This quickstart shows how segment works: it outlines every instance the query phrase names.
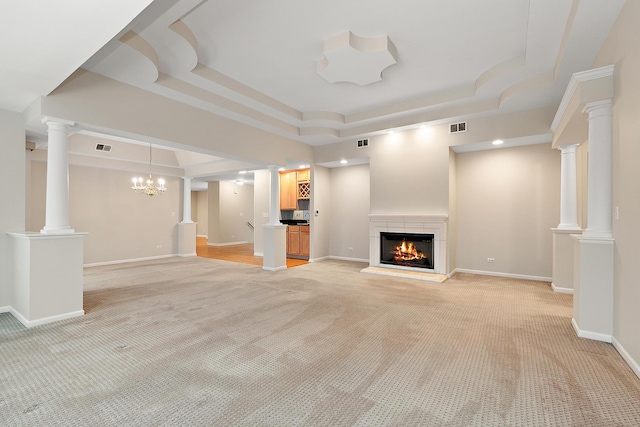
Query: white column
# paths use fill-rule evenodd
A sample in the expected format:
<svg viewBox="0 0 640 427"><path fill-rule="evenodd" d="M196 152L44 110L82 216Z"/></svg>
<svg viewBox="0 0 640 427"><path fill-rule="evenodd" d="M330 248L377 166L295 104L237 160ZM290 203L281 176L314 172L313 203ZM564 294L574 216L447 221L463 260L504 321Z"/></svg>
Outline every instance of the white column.
<svg viewBox="0 0 640 427"><path fill-rule="evenodd" d="M192 223L191 200L191 178L183 177L184 186L183 197L183 223Z"/></svg>
<svg viewBox="0 0 640 427"><path fill-rule="evenodd" d="M280 194L279 170L278 166L271 165L269 166L270 176L270 191L269 214L269 224L274 225L279 225L280 223L279 215L280 199Z"/></svg>
<svg viewBox="0 0 640 427"><path fill-rule="evenodd" d="M576 163L576 150L579 144L564 146L559 148L561 152L561 195L560 218L560 223L557 229L578 230L579 226L577 220L577 186Z"/></svg>
<svg viewBox="0 0 640 427"><path fill-rule="evenodd" d="M587 104L584 111L588 113L589 126L588 133L589 146L588 167L588 187L587 226L583 236L592 237L612 238L612 135L611 112L611 99Z"/></svg>
<svg viewBox="0 0 640 427"><path fill-rule="evenodd" d="M74 123L56 119L46 118L41 121L47 125L48 135L47 171L45 225L40 233L63 234L75 233L69 223L69 193L68 170L68 157L67 153L69 129Z"/></svg>

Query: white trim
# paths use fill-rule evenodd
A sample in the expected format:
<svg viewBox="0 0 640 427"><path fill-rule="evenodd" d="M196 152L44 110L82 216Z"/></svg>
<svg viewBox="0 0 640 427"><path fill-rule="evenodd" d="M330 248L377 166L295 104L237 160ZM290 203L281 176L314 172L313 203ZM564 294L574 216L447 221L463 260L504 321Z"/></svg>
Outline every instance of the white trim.
<svg viewBox="0 0 640 427"><path fill-rule="evenodd" d="M551 286L553 290L553 291L557 293L572 294L574 293L574 290L572 288L568 288L556 287L554 283L552 281Z"/></svg>
<svg viewBox="0 0 640 427"><path fill-rule="evenodd" d="M614 347L637 376L640 378L640 365L635 361L618 341L613 336L612 340L612 344Z"/></svg>
<svg viewBox="0 0 640 427"><path fill-rule="evenodd" d="M264 255L263 252L254 252L254 256L261 257L265 256Z"/></svg>
<svg viewBox="0 0 640 427"><path fill-rule="evenodd" d="M574 73L571 78L568 84L556 114L550 128L554 133L571 100L580 83L601 78L613 76L614 72L614 64L581 72Z"/></svg>
<svg viewBox="0 0 640 427"><path fill-rule="evenodd" d="M29 321L20 313L11 306L4 306L0 308L0 313L4 313L8 312L21 323L24 327L30 328L46 324L69 319L81 316L85 314L84 310L80 310L73 312L65 313L53 316L38 319Z"/></svg>
<svg viewBox="0 0 640 427"><path fill-rule="evenodd" d="M176 256L181 257L192 257L197 256L197 253L195 252L187 254L179 254Z"/></svg>
<svg viewBox="0 0 640 427"><path fill-rule="evenodd" d="M275 267L271 267L263 266L262 268L263 270L272 271L278 271L285 270L287 269L286 264L285 266Z"/></svg>
<svg viewBox="0 0 640 427"><path fill-rule="evenodd" d="M207 242L207 246L229 246L233 245L246 244L250 242L244 241L236 241L238 242L219 243L211 243Z"/></svg>
<svg viewBox="0 0 640 427"><path fill-rule="evenodd" d="M207 238L208 238L208 235L200 235L196 234L196 237Z"/></svg>
<svg viewBox="0 0 640 427"><path fill-rule="evenodd" d="M332 258L329 256L322 256L324 257L315 258L311 259L311 258L307 261L311 262L316 262L326 260ZM368 263L368 260L367 261Z"/></svg>
<svg viewBox="0 0 640 427"><path fill-rule="evenodd" d="M578 337L599 341L608 343L612 343L612 336L610 335L580 330L574 317L571 322L574 329Z"/></svg>
<svg viewBox="0 0 640 427"><path fill-rule="evenodd" d="M168 258L179 256L176 254L170 254L168 255L163 255L151 257L147 257L130 259L118 260L102 262L85 264L84 263L83 267L91 267L109 265L121 264L133 262L147 261L152 260Z"/></svg>
<svg viewBox="0 0 640 427"><path fill-rule="evenodd" d="M348 257L334 256L330 256L327 258L332 259L347 261L360 262L365 263L369 263L369 259L352 258Z"/></svg>
<svg viewBox="0 0 640 427"><path fill-rule="evenodd" d="M459 273L464 273L484 275L491 276L504 277L518 279L548 282L552 281L552 277L537 276L525 275L506 273L486 271L474 270L468 269L456 268L452 274Z"/></svg>

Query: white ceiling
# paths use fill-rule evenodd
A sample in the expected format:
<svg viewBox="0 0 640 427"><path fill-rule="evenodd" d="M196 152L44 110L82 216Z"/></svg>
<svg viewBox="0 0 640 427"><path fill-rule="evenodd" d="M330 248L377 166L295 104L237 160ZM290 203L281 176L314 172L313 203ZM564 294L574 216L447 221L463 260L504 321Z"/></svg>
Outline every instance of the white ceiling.
<svg viewBox="0 0 640 427"><path fill-rule="evenodd" d="M404 128L423 123L465 119L558 104L573 72L588 70L626 0L325 0L321 1L301 0L113 0L107 3L67 0L60 2L25 0L4 5L0 20L0 79L8 83L0 93L0 107L22 112L36 96L47 95L80 65L89 70L310 145L328 144L376 134L391 128ZM382 81L362 86L351 83L330 83L317 74L317 62L324 57L324 41L347 31L364 38L387 36L397 50L397 63L382 71Z"/></svg>

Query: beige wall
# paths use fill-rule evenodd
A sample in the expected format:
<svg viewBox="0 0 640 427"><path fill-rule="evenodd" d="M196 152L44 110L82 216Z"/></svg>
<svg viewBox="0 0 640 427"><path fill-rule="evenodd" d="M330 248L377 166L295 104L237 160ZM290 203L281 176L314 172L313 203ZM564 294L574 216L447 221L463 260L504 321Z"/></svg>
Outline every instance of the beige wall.
<svg viewBox="0 0 640 427"><path fill-rule="evenodd" d="M196 214L194 220L197 222L196 227L196 234L199 236L208 236L208 191L196 191L195 194L195 198L197 201L197 207Z"/></svg>
<svg viewBox="0 0 640 427"><path fill-rule="evenodd" d="M370 139L370 164L371 178L370 201L370 214L448 214L449 180L449 148L445 139L438 137L430 128L384 135Z"/></svg>
<svg viewBox="0 0 640 427"><path fill-rule="evenodd" d="M182 198L182 180L178 178L166 177L168 191L162 196L149 197L141 194L137 194L131 190L131 174L126 172L80 166L69 165L69 190L70 224L76 231L89 233L84 239L84 264L92 264L173 255L177 253L177 223L181 220ZM46 162L33 161L31 169L31 185L29 229L37 232L44 226L46 186Z"/></svg>
<svg viewBox="0 0 640 427"><path fill-rule="evenodd" d="M0 156L0 194L2 198L0 202L0 307L11 306L11 285L13 281L11 273L11 267L13 259L12 252L12 242L6 232L20 232L25 230L25 178L25 134L23 122L20 114L0 109L0 148L3 152Z"/></svg>
<svg viewBox="0 0 640 427"><path fill-rule="evenodd" d="M447 275L453 273L457 267L457 238L458 234L457 225L458 224L457 217L458 213L457 208L457 155L453 150L449 150L449 215L447 227L447 234L448 264L446 268Z"/></svg>
<svg viewBox="0 0 640 427"><path fill-rule="evenodd" d="M264 254L264 237L263 226L269 222L270 184L270 170L259 170L254 172L254 218L255 222L254 239L254 253L261 256ZM266 212L267 216L263 216Z"/></svg>
<svg viewBox="0 0 640 427"><path fill-rule="evenodd" d="M560 152L550 148L550 144L537 145L457 154L457 268L461 269L550 278L552 274L552 236L549 229L559 224L560 180ZM487 263L488 257L494 258L496 263Z"/></svg>
<svg viewBox="0 0 640 427"><path fill-rule="evenodd" d="M330 255L336 257L369 261L369 200L370 194L369 189L370 181L369 164L330 169L331 186L330 202L331 206L330 219Z"/></svg>
<svg viewBox="0 0 640 427"><path fill-rule="evenodd" d="M240 185L230 182L210 182L207 196L208 202L208 244L223 244L245 242L253 243L253 231L246 222L254 223L253 212L253 185Z"/></svg>
<svg viewBox="0 0 640 427"><path fill-rule="evenodd" d="M635 362L637 373L640 365L640 335L637 330L640 323L640 284L640 264L637 259L640 252L640 198L639 194L640 172L638 165L640 158L640 24L640 1L628 1L620 14L619 18L597 58L594 67L614 64L613 130L613 206L619 206L619 220L613 220L613 233L615 241L614 258L614 338L617 342Z"/></svg>
<svg viewBox="0 0 640 427"><path fill-rule="evenodd" d="M333 225L331 222L331 186L330 169L319 166L314 166L311 171L311 188L312 192L311 207L311 213L310 246L310 260L325 258L331 255L330 250L330 235ZM314 215L317 210L319 215Z"/></svg>

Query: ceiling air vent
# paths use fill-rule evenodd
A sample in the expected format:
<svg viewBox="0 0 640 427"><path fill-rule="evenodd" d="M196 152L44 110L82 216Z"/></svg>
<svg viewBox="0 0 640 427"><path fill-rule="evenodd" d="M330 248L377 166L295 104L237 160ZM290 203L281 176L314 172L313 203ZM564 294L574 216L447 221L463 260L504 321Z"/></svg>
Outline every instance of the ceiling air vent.
<svg viewBox="0 0 640 427"><path fill-rule="evenodd" d="M357 140L357 148L364 148L369 146L369 140L368 138L366 139Z"/></svg>
<svg viewBox="0 0 640 427"><path fill-rule="evenodd" d="M468 131L467 130L467 122L460 122L458 123L450 124L449 131L450 134L464 132Z"/></svg>
<svg viewBox="0 0 640 427"><path fill-rule="evenodd" d="M101 144L97 144L95 149L98 151L110 152L112 148L112 146L111 145Z"/></svg>

